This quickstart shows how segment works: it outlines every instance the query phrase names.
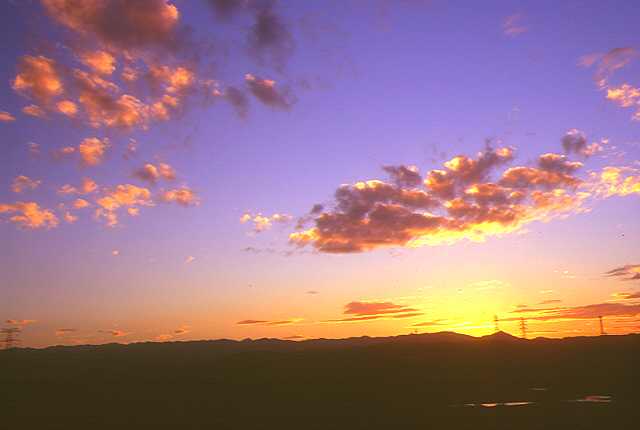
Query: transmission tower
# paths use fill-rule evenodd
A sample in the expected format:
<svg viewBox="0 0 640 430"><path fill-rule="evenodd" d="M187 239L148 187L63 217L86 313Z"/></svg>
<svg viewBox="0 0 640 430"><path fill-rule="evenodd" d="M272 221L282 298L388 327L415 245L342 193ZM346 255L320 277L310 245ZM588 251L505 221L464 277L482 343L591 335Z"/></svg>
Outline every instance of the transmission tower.
<svg viewBox="0 0 640 430"><path fill-rule="evenodd" d="M494 315L494 319L495 331L496 333L500 331L499 326L499 320L497 315Z"/></svg>
<svg viewBox="0 0 640 430"><path fill-rule="evenodd" d="M526 339L527 337L527 325L526 321L522 316L520 319L520 326L522 338Z"/></svg>
<svg viewBox="0 0 640 430"><path fill-rule="evenodd" d="M599 318L600 333L601 337L602 335L606 335L606 333L604 329L603 318L602 316L597 317Z"/></svg>
<svg viewBox="0 0 640 430"><path fill-rule="evenodd" d="M4 349L9 349L15 347L19 343L18 334L20 333L20 329L17 327L12 327L8 328L2 328L0 331L4 337L0 342L4 345Z"/></svg>

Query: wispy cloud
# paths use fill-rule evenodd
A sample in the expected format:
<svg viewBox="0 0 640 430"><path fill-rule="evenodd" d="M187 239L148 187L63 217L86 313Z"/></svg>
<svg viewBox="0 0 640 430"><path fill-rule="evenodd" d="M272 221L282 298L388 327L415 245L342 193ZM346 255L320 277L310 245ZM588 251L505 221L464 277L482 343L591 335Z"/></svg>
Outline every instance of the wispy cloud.
<svg viewBox="0 0 640 430"><path fill-rule="evenodd" d="M521 13L516 13L505 18L503 22L502 27L504 34L508 36L514 37L520 34L527 32L529 28L523 24L524 19L524 15Z"/></svg>
<svg viewBox="0 0 640 430"><path fill-rule="evenodd" d="M402 305L387 301L383 302L375 301L355 301L346 304L343 312L346 317L338 319L325 320L322 322L329 323L358 322L382 319L392 319L411 318L421 316L422 312L417 309L404 305Z"/></svg>

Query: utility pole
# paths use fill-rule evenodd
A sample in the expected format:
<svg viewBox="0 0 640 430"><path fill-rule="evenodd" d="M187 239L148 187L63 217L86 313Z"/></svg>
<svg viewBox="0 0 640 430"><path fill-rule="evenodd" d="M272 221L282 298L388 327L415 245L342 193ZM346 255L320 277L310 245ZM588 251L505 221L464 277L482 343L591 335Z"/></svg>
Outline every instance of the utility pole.
<svg viewBox="0 0 640 430"><path fill-rule="evenodd" d="M606 335L606 333L604 329L603 318L603 316L599 316L600 333L601 337L602 335Z"/></svg>
<svg viewBox="0 0 640 430"><path fill-rule="evenodd" d="M2 328L0 331L5 337L0 341L4 345L4 349L9 349L14 347L19 343L18 334L20 333L20 329L17 327L11 327L7 328Z"/></svg>
<svg viewBox="0 0 640 430"><path fill-rule="evenodd" d="M527 328L526 321L522 316L520 319L520 326L522 338L526 339L527 337Z"/></svg>
<svg viewBox="0 0 640 430"><path fill-rule="evenodd" d="M494 319L495 331L497 333L500 331L499 326L499 320L497 315L494 315Z"/></svg>

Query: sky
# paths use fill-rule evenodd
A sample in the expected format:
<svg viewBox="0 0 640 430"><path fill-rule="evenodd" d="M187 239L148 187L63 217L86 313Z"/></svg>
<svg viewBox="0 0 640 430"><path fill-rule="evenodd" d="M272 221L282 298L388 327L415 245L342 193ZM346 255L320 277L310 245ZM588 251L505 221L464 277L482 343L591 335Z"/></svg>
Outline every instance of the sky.
<svg viewBox="0 0 640 430"><path fill-rule="evenodd" d="M189 0L36 0L1 2L0 141L0 320L3 328L19 328L22 346L255 338L310 339L452 331L478 336L500 329L519 336L523 320L529 337L562 337L600 334L599 316L608 335L640 331L640 31L636 29L640 12L633 2L564 1L487 1L472 7L463 1L375 0L319 1Z"/></svg>

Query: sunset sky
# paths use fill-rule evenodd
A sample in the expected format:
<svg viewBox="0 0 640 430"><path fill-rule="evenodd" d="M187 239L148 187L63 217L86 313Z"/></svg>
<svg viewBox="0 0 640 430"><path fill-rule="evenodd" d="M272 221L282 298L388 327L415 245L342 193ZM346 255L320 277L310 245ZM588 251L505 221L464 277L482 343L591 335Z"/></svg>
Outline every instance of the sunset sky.
<svg viewBox="0 0 640 430"><path fill-rule="evenodd" d="M298 339L454 331L477 336L494 332L494 314L503 330L519 335L520 317L526 318L529 336L561 337L599 334L598 316L603 316L607 333L640 332L640 10L634 2L567 1L487 2L396 0L277 1L243 0L34 0L1 2L0 141L0 316L3 327L21 327L22 346L259 337Z"/></svg>

